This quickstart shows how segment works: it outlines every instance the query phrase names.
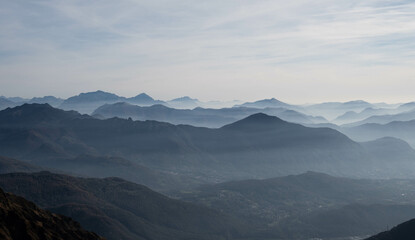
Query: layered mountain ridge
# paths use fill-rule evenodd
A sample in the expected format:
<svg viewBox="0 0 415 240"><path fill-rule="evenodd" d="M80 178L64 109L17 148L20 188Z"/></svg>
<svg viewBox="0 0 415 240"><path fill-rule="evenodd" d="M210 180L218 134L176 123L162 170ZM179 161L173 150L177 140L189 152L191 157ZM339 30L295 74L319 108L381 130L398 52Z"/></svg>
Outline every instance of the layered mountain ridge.
<svg viewBox="0 0 415 240"><path fill-rule="evenodd" d="M328 128L310 128L284 121L278 118L259 113L217 129L212 129L150 121L137 121L115 118L101 120L73 112L68 112L53 108L48 105L27 104L16 108L0 111L0 155L31 161L65 158L70 159L82 154L122 157L130 161L155 169L202 177L209 181L219 181L242 178L264 178L299 173L310 170L346 176L395 176L404 168L410 166L414 162L402 161L400 156L395 156L393 168L383 172L379 167L391 159L375 157L368 149L373 145L362 146L335 130Z"/></svg>

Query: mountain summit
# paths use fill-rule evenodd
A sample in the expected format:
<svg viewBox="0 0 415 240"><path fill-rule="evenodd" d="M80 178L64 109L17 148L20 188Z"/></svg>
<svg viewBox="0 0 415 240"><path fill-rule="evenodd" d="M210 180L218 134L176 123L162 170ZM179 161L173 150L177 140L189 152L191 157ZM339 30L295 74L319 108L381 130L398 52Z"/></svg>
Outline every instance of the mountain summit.
<svg viewBox="0 0 415 240"><path fill-rule="evenodd" d="M74 103L82 103L94 101L109 101L107 100L116 101L122 99L122 97L120 97L112 93L105 92L100 90L93 92L82 93L76 96L71 97L66 100L65 100L63 104Z"/></svg>
<svg viewBox="0 0 415 240"><path fill-rule="evenodd" d="M228 125L227 125L221 128L223 129L244 130L253 130L266 129L270 130L270 128L274 128L279 126L288 125L289 123L284 121L277 117L267 115L267 114L262 113L258 113L249 116L243 119Z"/></svg>
<svg viewBox="0 0 415 240"><path fill-rule="evenodd" d="M265 99L253 102L248 102L238 106L246 107L261 108L272 108L285 107L289 107L290 105L274 98L270 98L272 99Z"/></svg>
<svg viewBox="0 0 415 240"><path fill-rule="evenodd" d="M140 101L154 101L154 99L145 93L141 93L136 96L128 99L131 99L129 100Z"/></svg>

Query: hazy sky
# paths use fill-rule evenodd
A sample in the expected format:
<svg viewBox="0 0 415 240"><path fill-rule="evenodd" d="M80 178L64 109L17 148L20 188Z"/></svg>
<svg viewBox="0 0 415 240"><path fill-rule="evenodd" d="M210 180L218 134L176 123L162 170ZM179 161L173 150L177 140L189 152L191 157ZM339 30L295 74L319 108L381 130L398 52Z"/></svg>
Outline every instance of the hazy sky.
<svg viewBox="0 0 415 240"><path fill-rule="evenodd" d="M149 1L119 0L0 0L0 95L29 97L48 95L67 97L86 91L103 90L130 97L144 91L157 99L168 99L185 95L205 100L229 100L233 99L250 100L274 97L290 103L298 103L358 99L395 102L415 100L415 1L329 0L264 1L260 0L155 0Z"/></svg>

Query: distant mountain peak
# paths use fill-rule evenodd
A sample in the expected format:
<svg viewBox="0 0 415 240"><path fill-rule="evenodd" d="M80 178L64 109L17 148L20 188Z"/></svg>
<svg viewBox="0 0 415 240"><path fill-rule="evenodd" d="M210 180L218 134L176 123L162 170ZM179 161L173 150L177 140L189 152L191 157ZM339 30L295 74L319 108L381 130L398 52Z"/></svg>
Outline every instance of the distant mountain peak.
<svg viewBox="0 0 415 240"><path fill-rule="evenodd" d="M119 97L117 95L112 93L103 91L102 90L98 90L94 92L92 92L80 93L79 96L93 95L106 96L115 96Z"/></svg>
<svg viewBox="0 0 415 240"><path fill-rule="evenodd" d="M154 99L152 97L145 93L141 93L137 95L136 96L131 98L133 100L141 100L154 101Z"/></svg>
<svg viewBox="0 0 415 240"><path fill-rule="evenodd" d="M268 121L277 119L282 121L282 120L276 117L272 116L262 113L255 113L257 114L253 114L249 116L242 120L249 121Z"/></svg>
<svg viewBox="0 0 415 240"><path fill-rule="evenodd" d="M115 94L107 92L105 92L101 90L96 90L98 91L92 92L80 93L79 95L71 97L64 101L65 104L65 102L68 103L84 102L99 101L106 101L110 100L115 101L121 99L123 99L122 98Z"/></svg>
<svg viewBox="0 0 415 240"><path fill-rule="evenodd" d="M351 101L345 102L346 104L350 103L351 104L360 103L364 103L364 104L368 103L368 102L361 100L353 100Z"/></svg>
<svg viewBox="0 0 415 240"><path fill-rule="evenodd" d="M265 108L269 108L282 107L286 107L290 106L290 105L274 98L269 98L271 99L264 99L253 102L247 102L241 105L235 105L238 106L246 107Z"/></svg>
<svg viewBox="0 0 415 240"><path fill-rule="evenodd" d="M173 101L198 101L198 99L195 99L188 96L185 96L177 98L170 100Z"/></svg>
<svg viewBox="0 0 415 240"><path fill-rule="evenodd" d="M343 103L343 105L348 106L355 106L366 107L364 108L372 106L371 104L365 101L361 100L352 100L354 101L350 101Z"/></svg>
<svg viewBox="0 0 415 240"><path fill-rule="evenodd" d="M243 119L223 127L225 129L258 129L271 126L279 126L282 124L286 124L287 122L280 119L280 118L262 113L258 113L251 115Z"/></svg>
<svg viewBox="0 0 415 240"><path fill-rule="evenodd" d="M265 99L256 101L255 103L261 103L265 102L274 103L284 103L280 101L275 98L271 98L269 99Z"/></svg>

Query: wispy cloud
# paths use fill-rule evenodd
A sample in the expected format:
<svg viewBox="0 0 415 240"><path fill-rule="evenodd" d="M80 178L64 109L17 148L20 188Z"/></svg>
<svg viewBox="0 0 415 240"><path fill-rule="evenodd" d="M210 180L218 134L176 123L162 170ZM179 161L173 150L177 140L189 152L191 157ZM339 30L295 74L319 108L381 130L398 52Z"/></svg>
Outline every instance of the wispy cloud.
<svg viewBox="0 0 415 240"><path fill-rule="evenodd" d="M181 95L191 95L207 99L253 99L261 97L276 97L293 102L316 101L337 97L341 99L360 98L375 100L385 97L384 92L388 89L400 89L395 82L409 84L400 91L394 90L389 97L391 101L407 100L411 95L405 90L415 85L407 80L414 78L415 48L413 40L415 36L415 3L411 1L365 1L349 0L331 1L327 0L305 1L230 0L222 1L159 0L155 1L127 0L114 1L76 0L72 1L56 0L3 1L0 11L0 81L4 95L21 95L30 96L56 93L65 97L81 91L103 89L126 95L133 95L144 90L160 98L169 98ZM319 90L310 92L310 86Z"/></svg>

